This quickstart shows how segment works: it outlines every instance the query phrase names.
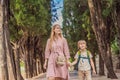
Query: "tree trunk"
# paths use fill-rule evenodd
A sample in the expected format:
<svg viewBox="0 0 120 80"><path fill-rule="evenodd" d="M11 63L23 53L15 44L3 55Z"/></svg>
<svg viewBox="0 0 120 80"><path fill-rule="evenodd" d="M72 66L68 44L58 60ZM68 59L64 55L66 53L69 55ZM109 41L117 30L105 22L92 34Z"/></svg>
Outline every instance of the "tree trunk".
<svg viewBox="0 0 120 80"><path fill-rule="evenodd" d="M5 17L5 23L4 27L5 25L4 29L5 35L4 34L5 38L6 51L7 57L7 62L8 66L7 64L8 69L9 73L8 71L9 76L9 80L17 80L16 73L14 67L15 69L15 62L14 57L11 46L10 41L10 35L8 27L10 27L8 25L9 17L10 19L9 15L10 17L9 11L10 13L10 1L8 0L4 1L6 2L6 6Z"/></svg>
<svg viewBox="0 0 120 80"><path fill-rule="evenodd" d="M116 1L116 12L117 16L116 14L117 22L117 39L119 48L120 48L120 1ZM117 69L120 69L120 51L119 49L118 57Z"/></svg>
<svg viewBox="0 0 120 80"><path fill-rule="evenodd" d="M91 55L93 55L93 58L92 58L95 66L96 74L97 72L96 60L95 52Z"/></svg>
<svg viewBox="0 0 120 80"><path fill-rule="evenodd" d="M99 54L99 74L100 76L104 76L105 75L104 68L104 62L100 53Z"/></svg>
<svg viewBox="0 0 120 80"><path fill-rule="evenodd" d="M0 80L9 80L8 72L7 63L7 57L6 52L5 39L5 29L4 31L5 27L6 21L5 17L7 13L7 10L6 5L7 7L6 2L8 1L3 0L5 1L1 0L3 1L0 0Z"/></svg>
<svg viewBox="0 0 120 80"><path fill-rule="evenodd" d="M110 43L108 31L109 26L107 27L104 22L102 17L101 8L100 4L101 0L93 0L95 1L91 0L88 0L88 2L90 13L93 26L92 27L95 34L99 49L100 53L103 53L101 55L103 60L104 60L107 70L111 79L117 79L117 77L113 69L112 62L111 63L111 58Z"/></svg>
<svg viewBox="0 0 120 80"><path fill-rule="evenodd" d="M30 63L29 69L30 67L30 72L29 70L30 74L30 77L33 77L34 73L34 67L36 67L36 65L33 65L35 59L34 56L35 52L34 54L34 46L35 48L34 43L34 37L30 36L28 38L28 46L27 44L28 48L28 52L30 56L29 60L30 60L29 64Z"/></svg>
<svg viewBox="0 0 120 80"><path fill-rule="evenodd" d="M5 41L4 39L5 43L6 51L7 59L6 57L7 61L7 66L9 73L8 71L9 80L24 80L21 78L22 79L17 79L17 75L16 72L17 74L15 67L16 67L15 62L15 61L13 53L10 42L10 35L9 37L10 33L9 35L8 23L9 17L10 5L10 1L9 0L5 0L6 4L5 2L6 5L5 10L5 14L4 21L5 19L4 29L4 33ZM6 73L6 75L7 75L7 74Z"/></svg>
<svg viewBox="0 0 120 80"><path fill-rule="evenodd" d="M25 64L25 68L26 78L30 78L39 74L43 72L43 66L44 58L43 60L44 56L43 53L43 49L41 45L41 38L37 36L35 37L34 35L33 37L29 35L29 36L28 38L28 33L26 33L19 41L19 45L20 47L19 48L21 56L22 54L21 58L24 62Z"/></svg>
<svg viewBox="0 0 120 80"><path fill-rule="evenodd" d="M116 14L117 22L117 29L118 41L118 45L120 48L120 1L116 1L116 12L117 16Z"/></svg>
<svg viewBox="0 0 120 80"><path fill-rule="evenodd" d="M120 69L120 53L119 51L118 57L118 61L116 65L116 69Z"/></svg>
<svg viewBox="0 0 120 80"><path fill-rule="evenodd" d="M19 47L17 43L12 43L13 45L14 54L15 62L15 66L16 76L16 80L24 80L21 74L20 67L20 55L18 49Z"/></svg>
<svg viewBox="0 0 120 80"><path fill-rule="evenodd" d="M25 62L25 66L26 78L31 78L32 76L30 73L30 55L28 51L28 49L24 49L26 50L25 57L26 57ZM28 46L29 46L29 45L28 44Z"/></svg>
<svg viewBox="0 0 120 80"><path fill-rule="evenodd" d="M33 51L34 48L32 44L32 40L31 42L32 39L29 35L26 41L26 49L25 47L26 51L25 57L26 55L25 64L26 69L25 67L26 71L26 78L30 78L33 77L33 73L34 75L33 70L33 57L34 51L33 53L34 49Z"/></svg>
<svg viewBox="0 0 120 80"><path fill-rule="evenodd" d="M5 25L5 31L4 29L5 33L5 41L6 47L7 61L8 65L7 65L9 73L8 72L9 76L9 80L17 80L16 75L15 68L14 70L15 66L15 63L14 56L12 52L12 49L10 43L9 37L9 33L7 25Z"/></svg>

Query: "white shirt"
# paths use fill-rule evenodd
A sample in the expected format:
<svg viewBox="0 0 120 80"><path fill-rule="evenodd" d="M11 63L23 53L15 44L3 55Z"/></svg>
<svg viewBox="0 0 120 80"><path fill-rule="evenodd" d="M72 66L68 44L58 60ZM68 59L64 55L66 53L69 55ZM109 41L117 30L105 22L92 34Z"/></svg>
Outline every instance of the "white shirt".
<svg viewBox="0 0 120 80"><path fill-rule="evenodd" d="M78 70L87 71L85 70L90 70L91 68L90 64L89 59L80 58L78 65ZM83 52L80 52L81 57L85 57L88 58L87 53L87 51ZM74 58L77 58L78 60L79 56L78 51ZM89 58L92 58L92 56L90 52L88 52Z"/></svg>

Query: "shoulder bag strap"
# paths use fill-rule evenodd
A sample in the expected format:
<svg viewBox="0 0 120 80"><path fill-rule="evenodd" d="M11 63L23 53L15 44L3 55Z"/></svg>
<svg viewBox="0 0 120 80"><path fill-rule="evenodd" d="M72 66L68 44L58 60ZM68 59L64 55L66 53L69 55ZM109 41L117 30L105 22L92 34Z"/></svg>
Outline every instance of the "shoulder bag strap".
<svg viewBox="0 0 120 80"><path fill-rule="evenodd" d="M90 63L90 53L87 49L87 57L89 61L89 65Z"/></svg>
<svg viewBox="0 0 120 80"><path fill-rule="evenodd" d="M78 53L78 63L77 61L78 65L80 60L81 54L80 56L80 51L76 52Z"/></svg>

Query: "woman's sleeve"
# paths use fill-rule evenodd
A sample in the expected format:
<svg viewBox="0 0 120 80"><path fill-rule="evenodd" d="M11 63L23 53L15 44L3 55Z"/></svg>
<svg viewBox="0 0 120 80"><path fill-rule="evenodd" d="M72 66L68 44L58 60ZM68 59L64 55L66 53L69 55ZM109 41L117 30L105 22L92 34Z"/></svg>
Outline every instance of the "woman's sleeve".
<svg viewBox="0 0 120 80"><path fill-rule="evenodd" d="M45 53L45 59L49 58L50 54L50 48L49 47L50 39L48 39L46 44Z"/></svg>
<svg viewBox="0 0 120 80"><path fill-rule="evenodd" d="M70 57L69 49L68 44L66 39L64 37L63 46L63 51L67 59L71 58Z"/></svg>

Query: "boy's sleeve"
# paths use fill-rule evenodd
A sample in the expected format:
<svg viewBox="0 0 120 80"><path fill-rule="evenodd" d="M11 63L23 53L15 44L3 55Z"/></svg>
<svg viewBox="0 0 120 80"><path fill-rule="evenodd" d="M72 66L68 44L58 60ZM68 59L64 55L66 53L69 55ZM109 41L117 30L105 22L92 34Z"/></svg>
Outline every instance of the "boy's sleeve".
<svg viewBox="0 0 120 80"><path fill-rule="evenodd" d="M78 51L74 57L76 59L78 59Z"/></svg>
<svg viewBox="0 0 120 80"><path fill-rule="evenodd" d="M90 51L89 53L89 57L92 58L93 57Z"/></svg>

